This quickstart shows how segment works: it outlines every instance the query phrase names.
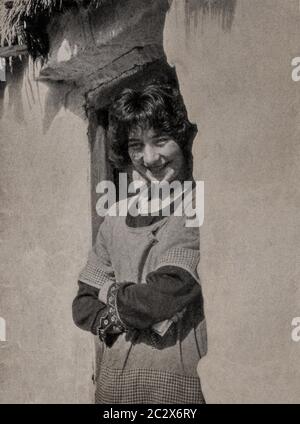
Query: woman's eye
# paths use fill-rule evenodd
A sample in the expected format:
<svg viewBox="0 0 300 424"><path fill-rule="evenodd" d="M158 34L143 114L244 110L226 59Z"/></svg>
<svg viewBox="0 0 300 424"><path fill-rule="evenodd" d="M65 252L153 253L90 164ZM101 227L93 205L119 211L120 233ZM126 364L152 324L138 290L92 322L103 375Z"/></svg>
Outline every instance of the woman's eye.
<svg viewBox="0 0 300 424"><path fill-rule="evenodd" d="M135 150L135 151L143 149L142 148L142 144L140 143L130 143L128 147L129 147L130 150Z"/></svg>
<svg viewBox="0 0 300 424"><path fill-rule="evenodd" d="M166 144L169 140L168 138L161 138L155 141L157 142L155 144L159 146L162 146Z"/></svg>

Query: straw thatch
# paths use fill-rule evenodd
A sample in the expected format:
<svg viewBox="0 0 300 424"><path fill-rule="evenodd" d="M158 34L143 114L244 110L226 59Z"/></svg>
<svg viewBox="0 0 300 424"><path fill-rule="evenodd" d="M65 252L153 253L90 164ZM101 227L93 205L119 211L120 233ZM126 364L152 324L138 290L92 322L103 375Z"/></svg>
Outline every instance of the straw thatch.
<svg viewBox="0 0 300 424"><path fill-rule="evenodd" d="M98 8L110 2L125 1L127 0L9 0L0 0L0 46L9 46L15 44L27 46L29 52L33 58L40 57L46 58L49 50L49 41L47 31L47 25L54 14L60 13L70 8ZM199 20L200 14L202 17L209 16L215 17L220 16L223 29L227 29L231 26L234 15L236 0L183 0L185 4L187 27L196 26ZM172 0L168 1L172 4Z"/></svg>
<svg viewBox="0 0 300 424"><path fill-rule="evenodd" d="M99 7L109 0L17 0L10 0L12 1L1 0L0 7L0 45L4 46L16 44L21 45L26 45L30 54L35 58L39 56L46 57L49 49L49 44L48 35L46 31L48 22L53 15L64 11L71 8L86 7Z"/></svg>

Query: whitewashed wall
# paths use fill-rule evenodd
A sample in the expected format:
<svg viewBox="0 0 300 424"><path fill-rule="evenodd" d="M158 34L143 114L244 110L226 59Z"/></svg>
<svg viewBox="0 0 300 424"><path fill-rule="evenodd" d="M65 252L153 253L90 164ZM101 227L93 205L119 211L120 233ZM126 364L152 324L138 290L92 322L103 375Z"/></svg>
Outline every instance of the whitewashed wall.
<svg viewBox="0 0 300 424"><path fill-rule="evenodd" d="M71 303L76 291L77 275L86 258L91 239L90 216L89 155L87 136L87 123L82 116L77 116L58 104L49 109L46 85L34 81L32 64L25 71L24 77L19 76L12 83L14 90L5 89L4 115L0 121L1 166L0 171L1 202L0 207L1 218L0 287L0 314L7 322L7 342L0 342L0 403L69 403L90 402L93 349L92 337L74 326L71 314ZM42 125L46 117L50 126L45 133Z"/></svg>
<svg viewBox="0 0 300 424"><path fill-rule="evenodd" d="M300 247L299 220L300 84L292 81L291 59L300 54L300 13L298 0L237 0L236 14L231 32L224 33L216 21L206 19L186 37L184 1L174 0L166 21L164 45L169 62L176 65L179 81L191 118L198 124L199 132L194 148L195 162L195 177L205 181L205 221L201 231L201 262L200 271L204 290L209 337L209 354L198 365L207 401L221 403L254 402L287 403L300 402L300 344L291 341L291 320L300 315L299 265Z"/></svg>

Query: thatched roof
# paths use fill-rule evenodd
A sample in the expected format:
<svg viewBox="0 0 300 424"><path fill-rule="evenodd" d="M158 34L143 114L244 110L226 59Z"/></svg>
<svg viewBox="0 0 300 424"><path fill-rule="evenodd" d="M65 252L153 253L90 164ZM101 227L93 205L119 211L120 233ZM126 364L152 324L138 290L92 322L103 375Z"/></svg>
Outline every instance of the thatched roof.
<svg viewBox="0 0 300 424"><path fill-rule="evenodd" d="M40 56L46 58L49 50L49 43L47 31L47 25L54 14L60 13L68 9L81 7L88 8L98 8L110 2L127 1L125 0L0 0L0 46L7 46L16 45L27 46L28 52L35 58ZM236 2L236 0L183 0L185 6L187 27L191 28L193 21L196 26L200 16L217 16L221 17L222 27L225 29L230 28L233 19ZM169 0L170 5L174 0Z"/></svg>
<svg viewBox="0 0 300 424"><path fill-rule="evenodd" d="M3 0L0 4L0 26L1 30L0 34L1 38L1 45L6 44L10 45L17 41L23 26L24 21L29 18L30 19L38 14L42 14L46 13L50 15L54 9L61 8L63 2L60 0L17 0L7 1Z"/></svg>
<svg viewBox="0 0 300 424"><path fill-rule="evenodd" d="M48 52L48 37L46 33L46 26L50 19L54 14L62 12L67 9L81 6L86 7L99 7L110 0L1 0L0 7L0 46L10 46L15 44L22 45L27 45L29 52L34 58L38 56L46 56Z"/></svg>

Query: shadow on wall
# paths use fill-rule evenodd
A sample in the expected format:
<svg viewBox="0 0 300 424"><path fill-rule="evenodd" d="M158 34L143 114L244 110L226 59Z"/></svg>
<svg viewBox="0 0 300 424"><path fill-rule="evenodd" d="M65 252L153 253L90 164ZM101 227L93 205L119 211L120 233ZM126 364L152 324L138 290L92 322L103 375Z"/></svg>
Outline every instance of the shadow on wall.
<svg viewBox="0 0 300 424"><path fill-rule="evenodd" d="M185 25L187 34L189 34L192 28L197 28L199 21L204 19L208 17L218 19L221 26L224 31L230 30L231 28L234 17L236 5L236 0L184 0L185 18Z"/></svg>
<svg viewBox="0 0 300 424"><path fill-rule="evenodd" d="M8 91L8 96L9 100L8 107L12 112L16 121L21 123L24 119L24 114L23 105L20 99L20 94L22 90L25 69L27 60L23 62L18 59L13 59L11 66L7 66L6 78L6 82L2 84L1 91L0 118L3 116L4 110L4 90L7 89Z"/></svg>
<svg viewBox="0 0 300 424"><path fill-rule="evenodd" d="M54 82L50 81L46 82L48 88L45 99L41 98L39 82L34 75L31 75L34 64L31 59L22 57L24 59L13 58L11 66L7 66L6 78L6 82L0 82L0 119L3 117L6 107L12 115L17 123L21 123L25 121L24 108L30 111L38 104L44 110L43 117L43 132L46 133L49 129L56 115L62 107L67 107L68 94L75 88L72 84L67 84L62 81L58 81ZM5 106L5 91L7 91L8 102ZM70 105L71 110L75 109L75 106Z"/></svg>
<svg viewBox="0 0 300 424"><path fill-rule="evenodd" d="M2 118L4 111L4 94L5 90L6 82L2 81L0 81L0 119Z"/></svg>

